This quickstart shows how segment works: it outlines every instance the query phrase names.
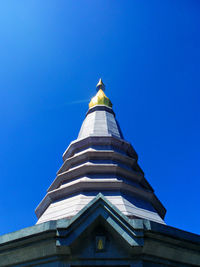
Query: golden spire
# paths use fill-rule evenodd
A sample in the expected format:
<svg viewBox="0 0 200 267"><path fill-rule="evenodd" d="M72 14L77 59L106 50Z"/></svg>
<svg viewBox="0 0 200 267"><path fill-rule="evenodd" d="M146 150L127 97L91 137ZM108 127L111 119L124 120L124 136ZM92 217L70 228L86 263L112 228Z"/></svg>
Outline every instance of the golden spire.
<svg viewBox="0 0 200 267"><path fill-rule="evenodd" d="M112 108L112 104L108 97L106 96L104 92L105 88L105 86L102 81L102 79L100 79L96 87L97 87L97 91L98 91L96 95L92 98L89 104L89 108L91 108L97 105L104 105L109 107Z"/></svg>
<svg viewBox="0 0 200 267"><path fill-rule="evenodd" d="M101 78L100 77L98 84L96 86L98 92L99 89L103 89L101 90L105 91L105 86Z"/></svg>

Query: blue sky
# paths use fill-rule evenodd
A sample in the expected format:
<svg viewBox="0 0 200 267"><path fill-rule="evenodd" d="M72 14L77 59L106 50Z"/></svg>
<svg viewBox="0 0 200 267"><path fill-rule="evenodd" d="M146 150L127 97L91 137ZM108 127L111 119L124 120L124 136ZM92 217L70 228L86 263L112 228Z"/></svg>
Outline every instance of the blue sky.
<svg viewBox="0 0 200 267"><path fill-rule="evenodd" d="M0 5L0 120L1 127L0 136L0 234L17 230L35 224L36 220L34 210L44 196L62 162L62 154L72 140L76 139L87 110L90 99L94 94L97 81L101 76L106 86L106 94L110 97L115 112L126 140L132 143L139 156L139 163L145 173L147 179L155 190L156 194L167 209L166 223L172 226L199 234L200 214L199 210L200 166L200 113L199 104L200 92L199 87L200 75L200 15L200 2L196 0L165 1L147 0L83 0L47 0L19 0L15 1L1 0Z"/></svg>

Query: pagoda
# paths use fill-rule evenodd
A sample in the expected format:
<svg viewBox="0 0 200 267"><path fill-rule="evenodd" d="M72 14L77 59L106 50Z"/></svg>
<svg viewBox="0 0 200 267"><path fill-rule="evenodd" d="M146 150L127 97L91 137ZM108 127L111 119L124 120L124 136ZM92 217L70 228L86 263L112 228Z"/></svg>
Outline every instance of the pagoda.
<svg viewBox="0 0 200 267"><path fill-rule="evenodd" d="M40 267L100 267L104 266L121 267L183 267L200 266L200 236L167 225L164 221L166 210L155 194L153 189L146 179L142 170L138 164L138 156L131 144L125 140L114 113L110 99L105 94L105 86L100 78L97 87L97 93L90 101L89 108L76 140L70 143L63 155L63 163L57 173L56 177L48 189L46 194L36 209L37 223L33 226L0 236L0 267L12 266L19 267L35 266Z"/></svg>
<svg viewBox="0 0 200 267"><path fill-rule="evenodd" d="M111 101L105 94L105 86L100 78L97 87L97 93L91 100L89 104L89 109L83 122L77 139L70 144L63 155L63 164L59 170L55 179L49 188L46 195L36 209L36 214L38 218L38 223L65 218L71 218L75 215L96 196L101 192L104 197L114 205L125 215L130 218L142 218L164 224L165 208L156 196L152 187L145 178L142 170L137 163L138 158L137 154L131 144L124 140L120 127L115 117Z"/></svg>

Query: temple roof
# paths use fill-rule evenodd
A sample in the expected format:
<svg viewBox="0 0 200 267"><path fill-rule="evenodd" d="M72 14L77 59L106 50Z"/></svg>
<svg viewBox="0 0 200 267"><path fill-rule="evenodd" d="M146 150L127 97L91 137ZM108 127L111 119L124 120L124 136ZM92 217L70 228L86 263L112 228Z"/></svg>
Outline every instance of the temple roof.
<svg viewBox="0 0 200 267"><path fill-rule="evenodd" d="M200 255L199 251L200 245L200 236L195 234L190 233L162 224L143 219L135 219L127 218L115 204L110 201L103 195L99 193L71 218L64 218L56 220L50 220L15 232L0 236L0 266L86 266L105 266L106 263L109 266L175 266L179 267L200 266ZM103 248L98 248L97 241L97 240L103 240Z"/></svg>

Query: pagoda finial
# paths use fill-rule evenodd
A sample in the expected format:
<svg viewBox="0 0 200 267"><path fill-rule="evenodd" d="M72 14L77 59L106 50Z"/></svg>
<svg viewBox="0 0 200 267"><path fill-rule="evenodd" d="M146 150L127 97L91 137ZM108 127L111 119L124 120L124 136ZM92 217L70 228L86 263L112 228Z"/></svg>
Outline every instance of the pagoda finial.
<svg viewBox="0 0 200 267"><path fill-rule="evenodd" d="M112 104L108 97L105 95L104 90L105 92L105 87L104 83L103 83L101 78L100 77L98 84L96 86L97 91L96 95L92 98L89 104L89 108L91 108L98 105L102 105L112 108Z"/></svg>
<svg viewBox="0 0 200 267"><path fill-rule="evenodd" d="M96 86L97 91L99 91L101 88L104 92L105 90L105 86L101 78L100 77L98 84Z"/></svg>

